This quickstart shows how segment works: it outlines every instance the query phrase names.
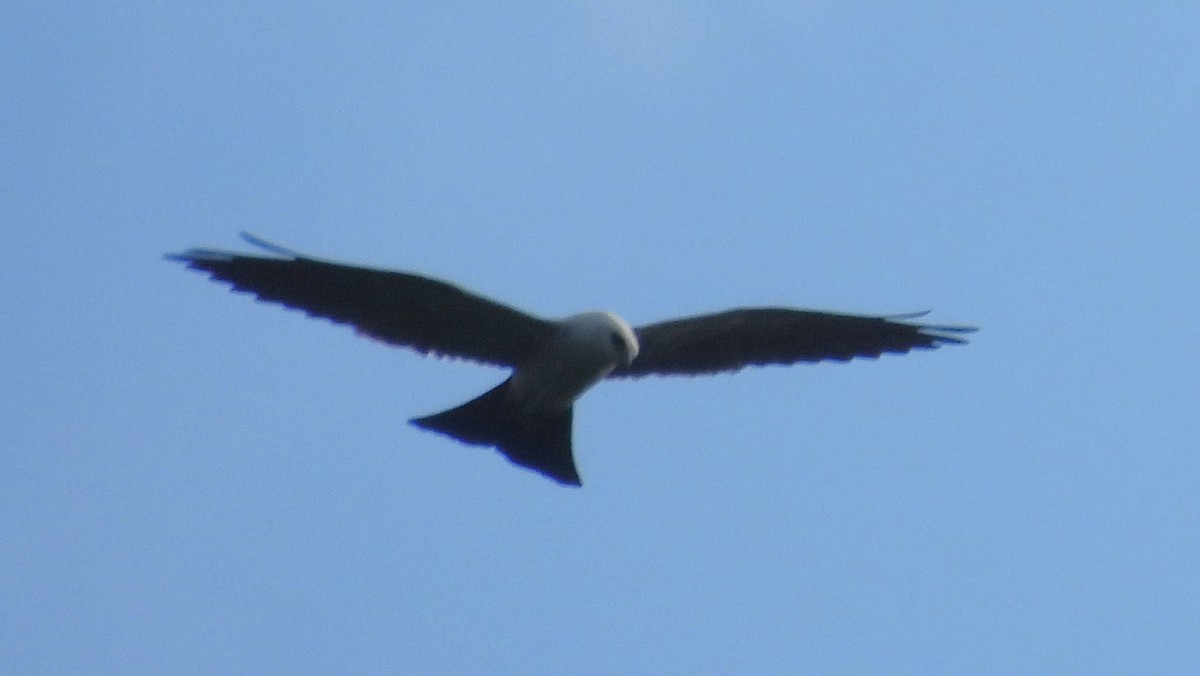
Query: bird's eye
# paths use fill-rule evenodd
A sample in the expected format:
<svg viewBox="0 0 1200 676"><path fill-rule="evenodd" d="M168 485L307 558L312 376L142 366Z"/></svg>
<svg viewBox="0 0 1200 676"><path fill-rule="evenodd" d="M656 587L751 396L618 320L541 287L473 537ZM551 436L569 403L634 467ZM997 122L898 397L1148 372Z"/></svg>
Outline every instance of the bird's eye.
<svg viewBox="0 0 1200 676"><path fill-rule="evenodd" d="M610 333L610 339L615 350L620 354L625 354L627 350L626 344L620 333L613 331L615 332Z"/></svg>

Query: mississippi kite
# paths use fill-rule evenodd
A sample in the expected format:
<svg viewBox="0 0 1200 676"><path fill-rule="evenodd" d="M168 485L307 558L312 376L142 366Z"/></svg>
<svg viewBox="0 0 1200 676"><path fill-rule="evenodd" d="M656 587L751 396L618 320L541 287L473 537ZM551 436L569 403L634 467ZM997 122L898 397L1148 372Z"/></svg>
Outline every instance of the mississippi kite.
<svg viewBox="0 0 1200 676"><path fill-rule="evenodd" d="M662 375L696 375L739 370L746 366L847 360L966 342L961 336L974 327L921 325L907 322L921 314L886 317L863 316L781 308L742 308L634 327L610 312L589 312L557 320L543 319L477 295L452 284L411 273L350 266L304 256L243 233L244 240L269 252L267 257L199 248L165 256L260 299L353 327L361 334L420 352L464 359L512 369L510 377L478 398L444 412L410 420L414 425L475 445L495 447L511 461L566 485L580 485L571 447L573 402L601 379Z"/></svg>

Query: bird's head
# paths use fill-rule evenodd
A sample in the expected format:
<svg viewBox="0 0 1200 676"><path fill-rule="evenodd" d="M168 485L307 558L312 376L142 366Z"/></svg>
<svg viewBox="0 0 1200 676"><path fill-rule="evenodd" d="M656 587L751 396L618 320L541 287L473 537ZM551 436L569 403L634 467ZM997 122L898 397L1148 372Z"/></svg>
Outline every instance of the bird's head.
<svg viewBox="0 0 1200 676"><path fill-rule="evenodd" d="M597 311L584 313L567 318L563 323L571 333L589 345L604 351L612 357L614 366L627 367L636 357L639 351L639 345L635 332L627 323L611 312Z"/></svg>

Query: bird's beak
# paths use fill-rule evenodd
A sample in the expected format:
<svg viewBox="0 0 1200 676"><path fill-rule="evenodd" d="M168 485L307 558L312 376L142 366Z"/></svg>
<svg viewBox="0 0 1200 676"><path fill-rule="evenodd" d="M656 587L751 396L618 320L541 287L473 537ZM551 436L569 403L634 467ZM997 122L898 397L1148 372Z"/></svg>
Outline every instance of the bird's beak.
<svg viewBox="0 0 1200 676"><path fill-rule="evenodd" d="M639 345L635 338L627 343L627 349L625 353L625 367L629 367L635 360L639 352Z"/></svg>

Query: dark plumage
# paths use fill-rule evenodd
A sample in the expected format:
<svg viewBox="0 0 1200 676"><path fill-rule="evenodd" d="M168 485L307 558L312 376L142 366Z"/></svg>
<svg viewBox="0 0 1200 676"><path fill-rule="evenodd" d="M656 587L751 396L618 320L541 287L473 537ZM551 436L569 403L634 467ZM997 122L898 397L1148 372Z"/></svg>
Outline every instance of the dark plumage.
<svg viewBox="0 0 1200 676"><path fill-rule="evenodd" d="M244 255L200 248L166 256L258 298L354 327L358 332L394 345L514 369L510 378L480 397L448 411L411 421L415 424L471 444L496 447L512 461L570 486L580 484L571 449L572 402L602 378L655 375L697 375L739 370L745 366L846 360L967 342L961 336L975 328L916 324L908 322L924 314L877 317L780 308L744 308L673 320L632 328L610 312L590 312L556 321L539 318L444 282L415 274L344 265L303 256L243 233L244 239L270 252L271 256Z"/></svg>

